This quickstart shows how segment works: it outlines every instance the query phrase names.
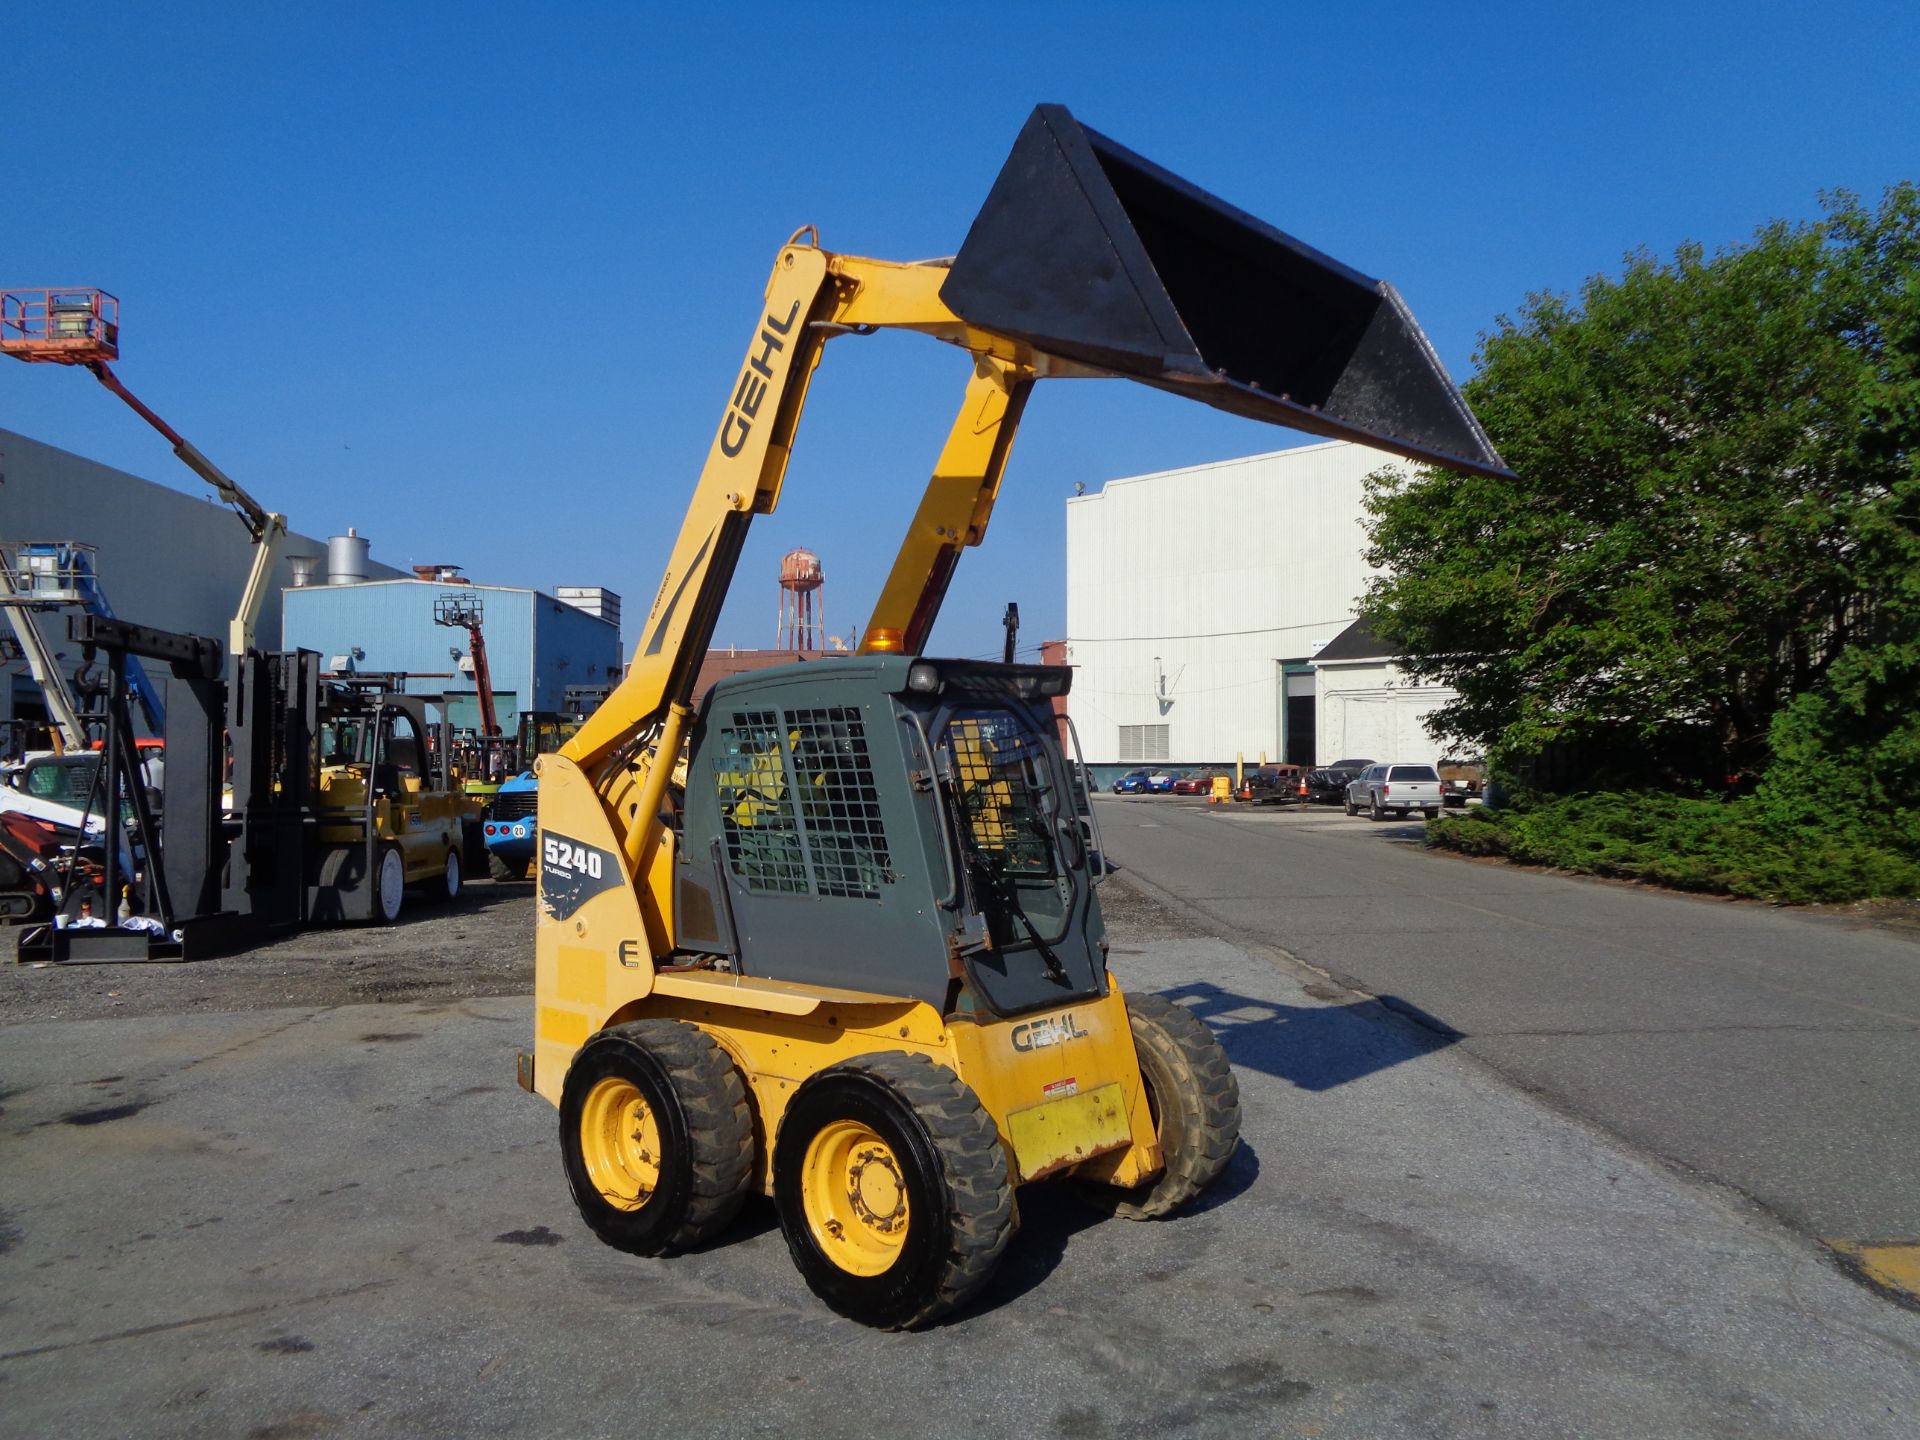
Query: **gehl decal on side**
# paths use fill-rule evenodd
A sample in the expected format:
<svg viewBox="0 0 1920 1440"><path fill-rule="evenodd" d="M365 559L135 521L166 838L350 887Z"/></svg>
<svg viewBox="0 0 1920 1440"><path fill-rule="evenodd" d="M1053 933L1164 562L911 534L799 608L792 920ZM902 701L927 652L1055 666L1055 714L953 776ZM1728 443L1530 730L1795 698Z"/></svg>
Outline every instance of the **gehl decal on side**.
<svg viewBox="0 0 1920 1440"><path fill-rule="evenodd" d="M785 337L790 335L801 303L795 299L785 320L778 322L770 312L766 317L760 335L760 351L749 357L722 425L720 446L726 457L733 458L741 453L773 377L773 360L775 353L786 348Z"/></svg>
<svg viewBox="0 0 1920 1440"><path fill-rule="evenodd" d="M1046 1048L1070 1039L1086 1037L1088 1033L1076 1025L1070 1013L1013 1027L1010 1038L1014 1049L1022 1052Z"/></svg>

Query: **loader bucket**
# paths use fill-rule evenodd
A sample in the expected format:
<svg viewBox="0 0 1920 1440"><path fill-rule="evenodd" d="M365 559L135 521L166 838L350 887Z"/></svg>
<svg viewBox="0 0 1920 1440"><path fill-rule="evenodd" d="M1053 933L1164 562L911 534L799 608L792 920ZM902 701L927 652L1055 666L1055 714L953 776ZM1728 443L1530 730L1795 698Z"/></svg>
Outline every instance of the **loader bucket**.
<svg viewBox="0 0 1920 1440"><path fill-rule="evenodd" d="M1018 339L1040 351L1124 376L1242 415L1472 473L1508 473L1407 307L1389 284L1367 277L1162 169L1079 123L1062 106L1042 105L1029 118L942 285L942 301L966 323Z"/></svg>

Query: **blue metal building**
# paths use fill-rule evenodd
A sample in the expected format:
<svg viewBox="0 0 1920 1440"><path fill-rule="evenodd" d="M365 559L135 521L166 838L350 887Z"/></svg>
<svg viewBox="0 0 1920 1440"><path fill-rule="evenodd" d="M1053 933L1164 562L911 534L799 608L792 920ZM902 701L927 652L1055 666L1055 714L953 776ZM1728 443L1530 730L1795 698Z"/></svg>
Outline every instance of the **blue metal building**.
<svg viewBox="0 0 1920 1440"><path fill-rule="evenodd" d="M410 692L474 696L467 632L435 623L435 600L450 593L479 597L483 607L483 633L500 722L509 735L524 711L559 712L568 687L602 687L618 681L623 661L618 626L541 592L522 588L404 579L289 588L283 595L283 646L319 651L331 668L365 672L406 672ZM453 706L454 724L477 727L477 704Z"/></svg>

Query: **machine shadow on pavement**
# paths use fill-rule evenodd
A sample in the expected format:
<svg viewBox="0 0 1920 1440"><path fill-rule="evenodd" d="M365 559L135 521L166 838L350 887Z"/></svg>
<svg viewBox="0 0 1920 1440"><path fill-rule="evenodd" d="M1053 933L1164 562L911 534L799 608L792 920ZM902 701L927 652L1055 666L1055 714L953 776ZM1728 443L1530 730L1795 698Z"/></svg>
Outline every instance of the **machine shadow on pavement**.
<svg viewBox="0 0 1920 1440"><path fill-rule="evenodd" d="M1113 1221L1073 1195L1065 1182L1026 1187L1019 1193L1020 1227L1018 1235L992 1280L975 1300L958 1310L943 1323L960 1324L1012 1302L1040 1287L1063 1261L1074 1238L1083 1231ZM1145 1223L1153 1225L1174 1225L1231 1203L1256 1183L1261 1167L1257 1151L1243 1134L1225 1171L1210 1187L1171 1217Z"/></svg>
<svg viewBox="0 0 1920 1440"><path fill-rule="evenodd" d="M1243 996L1207 982L1195 982L1160 991L1165 998L1186 1006L1216 1031L1234 1065L1276 1076L1308 1091L1324 1091L1447 1047L1461 1037L1440 1021L1393 996L1314 1006L1291 1005ZM1404 1022L1409 1020L1423 1029L1415 1031Z"/></svg>

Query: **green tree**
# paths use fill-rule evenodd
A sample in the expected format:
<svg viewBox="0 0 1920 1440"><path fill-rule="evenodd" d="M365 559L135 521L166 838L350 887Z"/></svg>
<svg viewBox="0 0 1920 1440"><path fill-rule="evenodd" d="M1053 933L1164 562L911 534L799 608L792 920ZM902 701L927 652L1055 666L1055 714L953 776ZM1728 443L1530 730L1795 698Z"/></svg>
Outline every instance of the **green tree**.
<svg viewBox="0 0 1920 1440"><path fill-rule="evenodd" d="M1858 339L1872 372L1862 447L1862 503L1856 526L1855 572L1860 586L1861 614L1850 641L1818 688L1797 696L1775 717L1770 735L1774 758L1758 796L1764 812L1775 824L1877 833L1909 855L1920 855L1920 205L1911 186L1891 192L1876 214L1852 205L1838 209L1833 220L1858 261Z"/></svg>
<svg viewBox="0 0 1920 1440"><path fill-rule="evenodd" d="M1636 252L1617 278L1594 277L1577 298L1538 293L1484 339L1467 395L1517 479L1496 480L1431 471L1374 476L1369 493L1372 581L1363 611L1417 678L1448 684L1460 697L1433 717L1434 729L1513 755L1557 741L1627 735L1647 742L1706 729L1736 767L1758 772L1768 760L1773 722L1798 696L1819 694L1859 718L1917 672L1896 665L1915 601L1914 443L1920 424L1920 374L1905 356L1920 275L1920 190L1902 184L1871 211L1849 195L1831 196L1822 222L1766 225L1748 244L1711 254L1687 245L1668 262Z"/></svg>

